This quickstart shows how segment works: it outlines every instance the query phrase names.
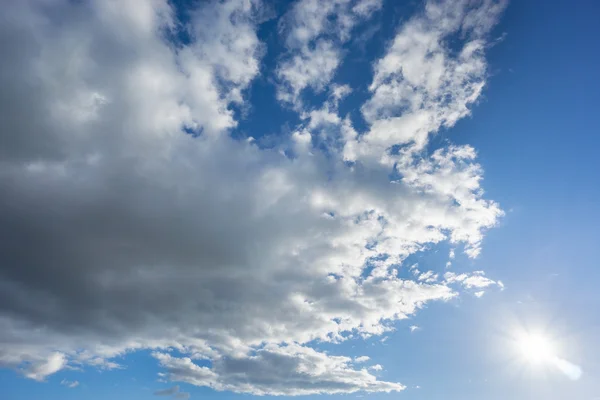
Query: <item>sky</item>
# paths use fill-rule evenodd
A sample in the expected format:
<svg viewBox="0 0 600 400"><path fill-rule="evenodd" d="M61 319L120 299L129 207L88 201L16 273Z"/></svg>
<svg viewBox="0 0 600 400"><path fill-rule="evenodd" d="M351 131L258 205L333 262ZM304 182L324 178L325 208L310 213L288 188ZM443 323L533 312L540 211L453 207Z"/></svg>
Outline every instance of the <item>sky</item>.
<svg viewBox="0 0 600 400"><path fill-rule="evenodd" d="M597 227L600 223L598 145L600 92L597 1L471 0L444 1L340 0L323 1L1 0L0 27L0 399L244 399L261 397L488 400L513 399L600 400L600 307Z"/></svg>

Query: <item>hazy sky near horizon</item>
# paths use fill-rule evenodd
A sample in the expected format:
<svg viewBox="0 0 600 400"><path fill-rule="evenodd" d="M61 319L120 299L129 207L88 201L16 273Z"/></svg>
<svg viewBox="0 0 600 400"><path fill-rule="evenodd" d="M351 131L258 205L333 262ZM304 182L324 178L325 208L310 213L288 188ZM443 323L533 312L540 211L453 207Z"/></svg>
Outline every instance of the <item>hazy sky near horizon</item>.
<svg viewBox="0 0 600 400"><path fill-rule="evenodd" d="M254 396L349 397L470 400L600 399L600 325L597 254L600 206L597 109L600 102L597 2L472 0L443 1L341 0L260 1L116 0L0 0L0 397L7 400L205 398L224 399Z"/></svg>

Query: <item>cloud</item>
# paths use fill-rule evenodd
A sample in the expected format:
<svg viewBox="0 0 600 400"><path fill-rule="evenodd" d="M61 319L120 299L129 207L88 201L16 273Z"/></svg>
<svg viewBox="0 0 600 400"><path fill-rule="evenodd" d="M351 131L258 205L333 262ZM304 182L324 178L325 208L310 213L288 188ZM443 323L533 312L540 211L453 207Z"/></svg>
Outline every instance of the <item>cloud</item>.
<svg viewBox="0 0 600 400"><path fill-rule="evenodd" d="M358 363L362 363L367 361L370 360L370 357L366 356L359 356L354 359L354 362Z"/></svg>
<svg viewBox="0 0 600 400"><path fill-rule="evenodd" d="M154 392L154 395L159 396L171 396L179 392L179 386L177 385L173 386L173 387L161 390Z"/></svg>
<svg viewBox="0 0 600 400"><path fill-rule="evenodd" d="M421 328L419 326L415 325L411 325L409 328L410 332L413 333L416 331L420 330Z"/></svg>
<svg viewBox="0 0 600 400"><path fill-rule="evenodd" d="M57 352L51 354L45 359L32 362L24 368L23 374L27 377L33 379L37 381L44 381L46 377L62 369L66 365L67 361L65 355Z"/></svg>
<svg viewBox="0 0 600 400"><path fill-rule="evenodd" d="M432 283L438 280L438 274L436 274L432 271L428 271L419 275L418 279L419 281L423 281L428 283Z"/></svg>
<svg viewBox="0 0 600 400"><path fill-rule="evenodd" d="M285 41L288 52L279 63L277 70L277 75L279 82L277 97L283 102L292 104L298 109L302 109L301 92L307 88L311 88L315 91L320 92L332 79L343 58L342 44L350 40L350 34L355 26L369 19L373 13L381 8L382 0L333 0L325 2L314 0L300 0L295 2L292 8L281 22L281 28L285 35Z"/></svg>
<svg viewBox="0 0 600 400"><path fill-rule="evenodd" d="M296 345L280 346L271 345L257 351L255 355L239 358L225 358L214 361L211 369L194 364L190 358L177 358L165 353L153 354L167 371L167 379L174 381L179 381L201 386L208 386L216 390L226 390L257 395L299 395L349 393L358 391L375 392L387 392L404 390L404 385L379 381L365 369L357 370L350 366L352 360L347 357L329 355L310 348ZM382 366L374 366L369 369L380 370Z"/></svg>
<svg viewBox="0 0 600 400"><path fill-rule="evenodd" d="M172 387L154 392L154 395L159 396L167 396L179 399L188 399L190 398L190 394L186 392L181 391L179 386L177 385L176 385Z"/></svg>
<svg viewBox="0 0 600 400"><path fill-rule="evenodd" d="M315 43L315 48L311 50L304 49L290 59L285 61L280 65L278 75L288 88L281 88L278 95L280 100L292 103L297 101L298 96L303 89L307 87L311 87L317 91L321 91L332 78L334 72L339 65L341 56L340 51L331 41L325 40L320 40Z"/></svg>
<svg viewBox="0 0 600 400"><path fill-rule="evenodd" d="M78 386L79 386L79 382L75 380L76 381L71 381L64 379L61 381L61 385L66 386L69 388L74 388Z"/></svg>
<svg viewBox="0 0 600 400"><path fill-rule="evenodd" d="M259 74L264 48L256 32L263 17L259 1L201 1L186 22L176 19L170 1L160 0L74 2L57 0L49 7L34 0L6 3L0 16L0 38L6 45L1 63L0 130L0 236L7 239L0 242L0 364L39 382L66 367L93 366L104 370L125 367L114 359L138 350L152 350L167 379L222 390L259 394L298 394L400 391L402 383L382 381L365 369L356 369L351 358L318 351L318 343L382 335L432 301L449 301L465 289L487 287L494 282L480 274L419 280L399 273L408 257L443 242L465 246L468 256L477 257L485 231L495 225L502 212L497 204L485 198L481 185L483 172L470 146L448 146L428 154L422 146L391 153L387 147L409 141L423 145L431 132L469 113L465 107L475 101L484 80L484 27L495 22L495 2L449 10L434 3L405 24L384 57L376 62L370 98L361 110L370 124L367 132L358 132L348 118L338 116L337 101L349 92L348 86L326 87L331 96L322 106L306 111L300 126L269 150L230 134L237 124L235 110L250 106L247 90ZM336 53L357 24L379 7L377 2L339 2L305 13L292 9L281 32L292 52L282 57L280 66L302 54L303 46ZM384 96L384 92L407 89L398 74L402 68L418 91L429 90L424 102L405 116L393 116L401 98ZM451 56L442 39L459 28L465 31L469 42L457 56ZM421 59L420 34L429 39L424 48L445 60L439 67ZM422 77L396 60L413 46L417 48L409 59L422 70ZM344 10L333 27L328 20L329 8ZM296 88L328 86L311 78ZM382 130L389 114L389 136ZM437 98L448 90L448 102ZM285 67L271 73L281 77ZM451 18L459 12L461 24ZM306 1L292 7L309 7Z"/></svg>
<svg viewBox="0 0 600 400"><path fill-rule="evenodd" d="M422 149L428 141L429 135L442 127L450 127L470 113L469 106L477 100L485 84L486 64L484 53L486 43L485 36L495 24L505 5L504 1L472 1L463 0L451 2L427 2L425 10L405 23L391 43L384 57L374 64L375 73L370 88L372 96L362 107L363 116L371 126L369 132L346 143L345 156L348 160L368 160L393 162L395 157L380 157L392 145L408 145L413 150ZM453 34L459 34L465 38L459 49L450 49L446 39Z"/></svg>
<svg viewBox="0 0 600 400"><path fill-rule="evenodd" d="M475 289L485 288L493 285L497 285L498 287L503 288L502 282L497 282L488 278L484 276L486 274L482 271L476 271L471 274L456 274L452 272L447 272L443 275L447 283L461 283L465 288L470 289L477 288ZM480 297L481 295L477 296Z"/></svg>

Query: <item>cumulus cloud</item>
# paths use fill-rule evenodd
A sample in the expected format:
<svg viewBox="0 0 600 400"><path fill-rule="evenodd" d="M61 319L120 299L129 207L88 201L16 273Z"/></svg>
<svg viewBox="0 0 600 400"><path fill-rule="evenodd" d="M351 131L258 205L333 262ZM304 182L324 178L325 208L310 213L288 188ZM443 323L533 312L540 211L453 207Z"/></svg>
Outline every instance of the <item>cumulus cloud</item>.
<svg viewBox="0 0 600 400"><path fill-rule="evenodd" d="M407 145L413 150L422 149L428 141L429 135L442 127L451 127L459 120L470 113L469 106L477 100L485 84L486 68L484 53L486 45L485 36L494 25L505 5L505 1L475 1L462 0L449 2L428 1L423 12L406 23L392 41L384 57L375 64L375 72L370 88L373 97L362 107L363 115L370 124L369 132L346 143L346 156L348 160L369 159L393 162L397 157L381 157L392 145ZM465 39L458 49L451 49L447 43L447 38L460 33Z"/></svg>
<svg viewBox="0 0 600 400"><path fill-rule="evenodd" d="M469 257L477 257L485 230L493 226L502 214L498 204L484 198L481 167L475 162L476 152L470 146L448 146L429 154L423 150L429 134L468 114L467 106L476 100L485 78L484 36L497 19L499 4L485 0L475 7L428 4L424 12L406 22L383 59L376 61L371 96L361 110L370 124L367 132L357 132L348 118L339 117L336 104L351 88L333 85L328 102L303 116L303 124L273 149L260 148L255 142L236 140L230 133L237 125L234 108L247 105L247 90L259 73L264 48L256 33L263 17L259 1L237 0L200 2L183 23L167 0L94 0L85 2L28 0L4 4L0 20L0 38L5 45L1 62L0 139L0 365L21 371L25 376L40 381L66 367L93 366L102 369L119 369L115 358L136 350L151 349L167 380L244 393L293 395L327 393L402 391L402 383L382 381L347 357L321 352L315 344L383 334L430 302L454 299L462 288L484 288L494 283L482 274L407 279L400 272L407 257L445 241L464 246ZM286 63L308 48L337 52L354 27L380 7L377 1L297 2L285 17L281 34L292 51L273 73L292 87L292 97L305 88L326 86L331 77L319 82L310 66L297 68L299 87L285 79ZM442 45L447 34L461 30L468 41L457 56ZM407 91L404 75L424 102L417 102ZM387 148L410 141L416 145L398 152ZM396 117L399 103L409 111ZM433 53L432 60L423 60L422 51ZM323 16L338 13L334 22Z"/></svg>
<svg viewBox="0 0 600 400"><path fill-rule="evenodd" d="M332 79L343 58L342 44L350 40L350 34L356 25L369 19L373 13L381 8L382 0L333 0L324 2L317 0L300 0L295 2L292 8L281 22L281 28L286 36L285 42L289 52L283 57L276 72L280 82L278 89L278 99L286 103L290 103L299 108L303 105L299 95L304 89L309 87L316 91L321 91Z"/></svg>
<svg viewBox="0 0 600 400"><path fill-rule="evenodd" d="M299 395L349 393L361 390L371 392L386 392L404 390L404 385L379 381L365 369L356 370L350 366L351 358L340 356L332 356L307 347L296 345L281 346L269 345L249 357L237 358L229 357L213 362L212 369L198 366L189 358L179 358L163 353L153 354L167 371L166 377L173 381L179 381L201 386L208 386L218 390L227 390L258 395ZM375 366L369 369L381 370Z"/></svg>
<svg viewBox="0 0 600 400"><path fill-rule="evenodd" d="M24 369L23 374L27 377L39 381L44 381L46 377L62 369L66 364L66 358L64 354L57 352L51 354L45 359L37 361L31 362Z"/></svg>

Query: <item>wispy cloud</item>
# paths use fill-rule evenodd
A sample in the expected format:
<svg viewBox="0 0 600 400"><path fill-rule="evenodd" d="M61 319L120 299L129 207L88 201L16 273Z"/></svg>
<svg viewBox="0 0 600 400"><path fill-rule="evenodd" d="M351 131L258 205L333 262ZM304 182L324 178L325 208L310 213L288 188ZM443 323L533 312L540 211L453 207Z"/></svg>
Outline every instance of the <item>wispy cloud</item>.
<svg viewBox="0 0 600 400"><path fill-rule="evenodd" d="M166 396L178 399L188 399L190 398L190 394L186 392L181 391L179 386L175 384L175 386L165 389L164 389L154 392L154 395L159 396Z"/></svg>
<svg viewBox="0 0 600 400"><path fill-rule="evenodd" d="M79 386L79 382L77 380L73 381L69 381L69 380L64 379L61 381L61 385L66 386L69 388L74 388L78 386Z"/></svg>

